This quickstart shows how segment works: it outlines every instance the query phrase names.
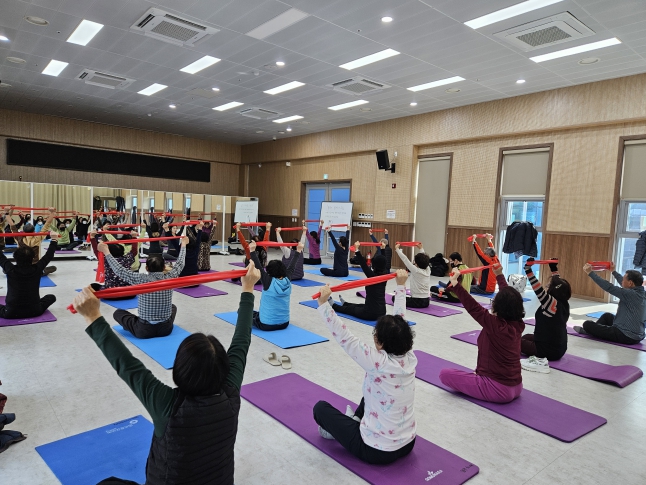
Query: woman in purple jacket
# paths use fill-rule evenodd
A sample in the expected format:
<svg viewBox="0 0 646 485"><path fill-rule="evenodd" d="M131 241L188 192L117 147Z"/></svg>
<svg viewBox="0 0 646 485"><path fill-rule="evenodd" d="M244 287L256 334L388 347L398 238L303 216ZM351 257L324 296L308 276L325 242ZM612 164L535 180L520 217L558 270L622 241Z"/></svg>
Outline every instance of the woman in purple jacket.
<svg viewBox="0 0 646 485"><path fill-rule="evenodd" d="M312 231L306 234L309 245L309 258L303 259L303 264L312 265L319 265L322 263L320 255L320 237L323 224L323 221L320 221L319 225L318 232ZM304 220L302 221L303 227L306 224Z"/></svg>

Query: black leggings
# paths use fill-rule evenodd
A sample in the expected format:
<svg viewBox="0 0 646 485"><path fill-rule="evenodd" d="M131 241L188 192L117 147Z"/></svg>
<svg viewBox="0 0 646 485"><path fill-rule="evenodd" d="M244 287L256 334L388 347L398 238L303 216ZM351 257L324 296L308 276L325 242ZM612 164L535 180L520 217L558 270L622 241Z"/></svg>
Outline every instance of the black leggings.
<svg viewBox="0 0 646 485"><path fill-rule="evenodd" d="M304 259L303 260L303 264L312 265L320 265L322 262L321 258L306 258Z"/></svg>
<svg viewBox="0 0 646 485"><path fill-rule="evenodd" d="M259 312L255 311L253 313L253 318L252 322L253 326L263 331L270 331L283 330L289 326L289 321L281 324L265 324L260 321Z"/></svg>
<svg viewBox="0 0 646 485"><path fill-rule="evenodd" d="M370 464L389 464L409 454L412 450L415 443L415 439L403 447L398 450L388 452L375 449L365 444L361 436L360 427L360 423L348 416L344 414L325 401L320 401L313 407L313 413L315 422L334 437L341 445L353 455L363 461ZM356 417L362 418L364 414L364 399L362 398L361 402L355 413Z"/></svg>
<svg viewBox="0 0 646 485"><path fill-rule="evenodd" d="M58 248L57 250L63 250L67 251L74 250L74 249L84 243L82 242L84 241L73 241L68 244Z"/></svg>
<svg viewBox="0 0 646 485"><path fill-rule="evenodd" d="M26 307L14 307L10 308L0 304L0 318L9 319L32 318L40 316L56 301L56 297L50 294L41 298L39 304L37 305Z"/></svg>
<svg viewBox="0 0 646 485"><path fill-rule="evenodd" d="M421 298L411 297L407 297L406 300L406 307L413 308L427 308L429 305L429 298L427 297Z"/></svg>
<svg viewBox="0 0 646 485"><path fill-rule="evenodd" d="M433 296L436 301L443 302L441 301L452 303L460 303L460 300L458 298L454 297L444 288L443 290L442 297L439 297L440 292L438 286L433 286L430 288L430 292Z"/></svg>
<svg viewBox="0 0 646 485"><path fill-rule="evenodd" d="M583 329L590 335L603 340L625 344L631 345L639 343L641 340L635 340L627 336L618 328L613 326L615 316L611 313L604 313L596 322L590 321L585 321L583 324Z"/></svg>
<svg viewBox="0 0 646 485"><path fill-rule="evenodd" d="M332 308L337 312L343 314L351 315L357 318L371 321L375 321L385 314L385 313L377 315L374 311L369 311L367 304L358 304L345 302L343 305L333 304Z"/></svg>
<svg viewBox="0 0 646 485"><path fill-rule="evenodd" d="M544 346L539 343L537 344L534 340L534 334L527 334L522 336L521 341L521 353L528 356L535 356L539 358L547 358L548 361L553 361L560 360L565 353L565 351L551 350L543 348Z"/></svg>
<svg viewBox="0 0 646 485"><path fill-rule="evenodd" d="M347 268L345 270L329 268L321 268L320 271L323 275L327 276L336 277L346 277L350 274Z"/></svg>

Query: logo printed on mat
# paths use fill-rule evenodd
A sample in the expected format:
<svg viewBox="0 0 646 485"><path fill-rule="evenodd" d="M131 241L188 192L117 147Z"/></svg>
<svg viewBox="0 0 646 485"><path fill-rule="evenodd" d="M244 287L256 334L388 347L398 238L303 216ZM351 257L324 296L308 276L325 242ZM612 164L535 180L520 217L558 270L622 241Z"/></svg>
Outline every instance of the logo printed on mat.
<svg viewBox="0 0 646 485"><path fill-rule="evenodd" d="M106 430L106 434L110 434L130 428L131 428L138 423L138 419L131 419L126 425L113 428ZM125 421L121 421L123 422L114 423L117 425L127 422Z"/></svg>
<svg viewBox="0 0 646 485"><path fill-rule="evenodd" d="M439 471L435 472L428 471L428 477L425 478L425 481L429 481L441 474L444 471L442 470L437 470Z"/></svg>

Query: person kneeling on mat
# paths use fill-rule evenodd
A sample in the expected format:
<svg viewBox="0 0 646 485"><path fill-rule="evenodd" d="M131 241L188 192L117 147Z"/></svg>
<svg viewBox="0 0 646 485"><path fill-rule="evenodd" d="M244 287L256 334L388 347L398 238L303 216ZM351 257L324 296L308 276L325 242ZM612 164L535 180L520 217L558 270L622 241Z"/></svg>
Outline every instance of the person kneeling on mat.
<svg viewBox="0 0 646 485"><path fill-rule="evenodd" d="M35 251L33 247L21 246L13 254L15 265L7 259L4 254L0 251L0 264L7 278L7 293L4 305L0 305L0 318L10 319L31 318L41 316L56 300L56 296L49 294L40 299L39 287L44 268L53 258L58 247L57 242L59 235L52 231L50 244L46 253L37 263L33 263Z"/></svg>
<svg viewBox="0 0 646 485"><path fill-rule="evenodd" d="M349 230L346 231L346 235L340 237L338 242L328 226L326 229L335 248L334 257L333 268L321 268L320 271L324 276L339 277L347 277L349 273L348 264L348 253L349 255L348 239L350 232Z"/></svg>
<svg viewBox="0 0 646 485"><path fill-rule="evenodd" d="M530 283L541 304L535 314L535 327L534 334L524 335L521 339L521 352L529 357L520 361L522 369L533 372L546 373L550 372L548 361L555 361L561 359L567 350L567 323L570 315L569 300L571 296L571 288L568 282L560 277L558 270L558 263L550 263L549 265L552 275L546 291L531 270L531 263L535 258L529 258L526 263L524 269Z"/></svg>
<svg viewBox="0 0 646 485"><path fill-rule="evenodd" d="M74 308L84 318L88 325L86 332L94 341L121 378L127 384L149 413L155 427L146 467L146 484L183 484L200 485L211 484L232 485L234 481L234 448L238 427L238 417L241 404L240 391L251 341L252 315L254 303L253 287L260 275L252 262L247 268L247 274L241 278L242 286L237 322L229 350L225 349L216 337L199 333L191 334L179 345L173 366L172 377L176 387L170 387L159 381L127 348L111 328L100 312L100 303L89 288L85 288L73 301ZM131 484L135 482L112 477L101 481L101 485Z"/></svg>
<svg viewBox="0 0 646 485"><path fill-rule="evenodd" d="M460 301L454 292L448 290L444 290L440 294L440 287L446 288L447 285L440 282L438 282L438 286L432 286L430 290L432 296L440 301L452 303L459 303ZM468 269L468 266L462 262L462 257L460 253L454 252L449 256L449 263L451 268L456 268L460 270ZM464 288L467 293L471 292L473 276L470 272L461 276L460 285Z"/></svg>
<svg viewBox="0 0 646 485"><path fill-rule="evenodd" d="M375 348L352 334L328 303L331 293L329 285L321 288L318 311L331 333L347 354L365 370L362 400L355 412L348 406L344 414L325 401L319 401L313 408L314 419L318 425L320 435L327 439L335 439L354 456L370 464L389 464L409 454L415 445L416 429L414 406L417 358L412 351L414 334L405 318L405 302L407 274L405 270L397 270L396 285L394 303L394 315L384 315L378 321L373 332Z"/></svg>
<svg viewBox="0 0 646 485"><path fill-rule="evenodd" d="M253 325L260 330L266 331L283 330L289 326L290 314L290 298L292 290L291 279L292 273L298 261L302 259L303 244L299 243L296 250L296 256L290 261L290 266L286 268L282 261L273 260L268 263L266 269L262 267L255 248L256 244L253 240L249 245L251 259L256 267L260 268L260 274L263 287L259 310L253 312Z"/></svg>
<svg viewBox="0 0 646 485"><path fill-rule="evenodd" d="M582 334L587 334L603 340L631 345L641 342L645 337L646 315L646 294L643 285L644 279L641 273L635 270L627 270L624 276L615 271L615 265L611 262L610 270L621 286L616 286L594 273L590 264L586 264L583 269L600 288L618 298L619 302L616 317L611 313L605 313L595 322L589 320L584 322L582 326L575 326L574 330Z"/></svg>
<svg viewBox="0 0 646 485"><path fill-rule="evenodd" d="M360 319L373 321L386 314L386 303L385 299L386 281L371 285L365 287L366 296L365 303L361 304L349 303L339 296L342 305L336 304L330 297L330 304L335 311L339 313L351 315ZM365 259L359 250L360 242L355 242L355 259L360 265L364 273L368 278L387 274L386 269L386 258L382 255L375 256L372 260L372 267L368 266Z"/></svg>
<svg viewBox="0 0 646 485"><path fill-rule="evenodd" d="M460 274L457 268L453 269L450 279L451 286L468 313L483 327L477 340L478 352L476 373L453 369L442 369L438 377L443 384L457 391L480 400L497 403L508 403L519 397L522 391L522 376L519 358L521 336L525 326L522 319L525 315L522 297L518 291L508 285L504 278L502 266L498 263L492 268L498 283L499 291L493 299L491 313L487 310L470 295L459 283Z"/></svg>
<svg viewBox="0 0 646 485"><path fill-rule="evenodd" d="M420 252L415 255L414 260L414 264L410 261L400 248L399 244L395 245L396 252L406 267L411 273L410 287L411 297L406 297L406 306L412 308L427 308L429 305L430 277L431 271L429 257L424 251L421 242L417 246Z"/></svg>
<svg viewBox="0 0 646 485"><path fill-rule="evenodd" d="M168 336L172 331L177 309L172 302L173 290L163 290L155 292L138 295L138 316L124 310L116 310L113 315L116 322L136 337L142 339ZM98 250L105 255L105 261L119 278L131 284L140 284L178 277L183 268L188 239L185 235L181 241L181 248L178 259L171 271L164 273L165 265L163 257L159 254L149 255L146 264L147 274L133 272L125 268L111 255L107 244L102 243L98 244Z"/></svg>

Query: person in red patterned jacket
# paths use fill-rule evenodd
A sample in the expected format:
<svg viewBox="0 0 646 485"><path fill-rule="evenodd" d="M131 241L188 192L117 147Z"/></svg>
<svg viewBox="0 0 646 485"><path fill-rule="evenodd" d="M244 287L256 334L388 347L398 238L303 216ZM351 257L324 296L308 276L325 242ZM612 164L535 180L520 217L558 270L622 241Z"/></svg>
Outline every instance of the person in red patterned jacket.
<svg viewBox="0 0 646 485"><path fill-rule="evenodd" d="M494 264L499 263L492 241L493 237L491 234L486 234L488 245L484 250L482 250L476 240L477 236L474 234L472 238L472 243L476 254L484 266L488 266ZM490 294L495 292L496 286L496 275L489 269L484 269L481 274L479 284L471 286L471 294Z"/></svg>

